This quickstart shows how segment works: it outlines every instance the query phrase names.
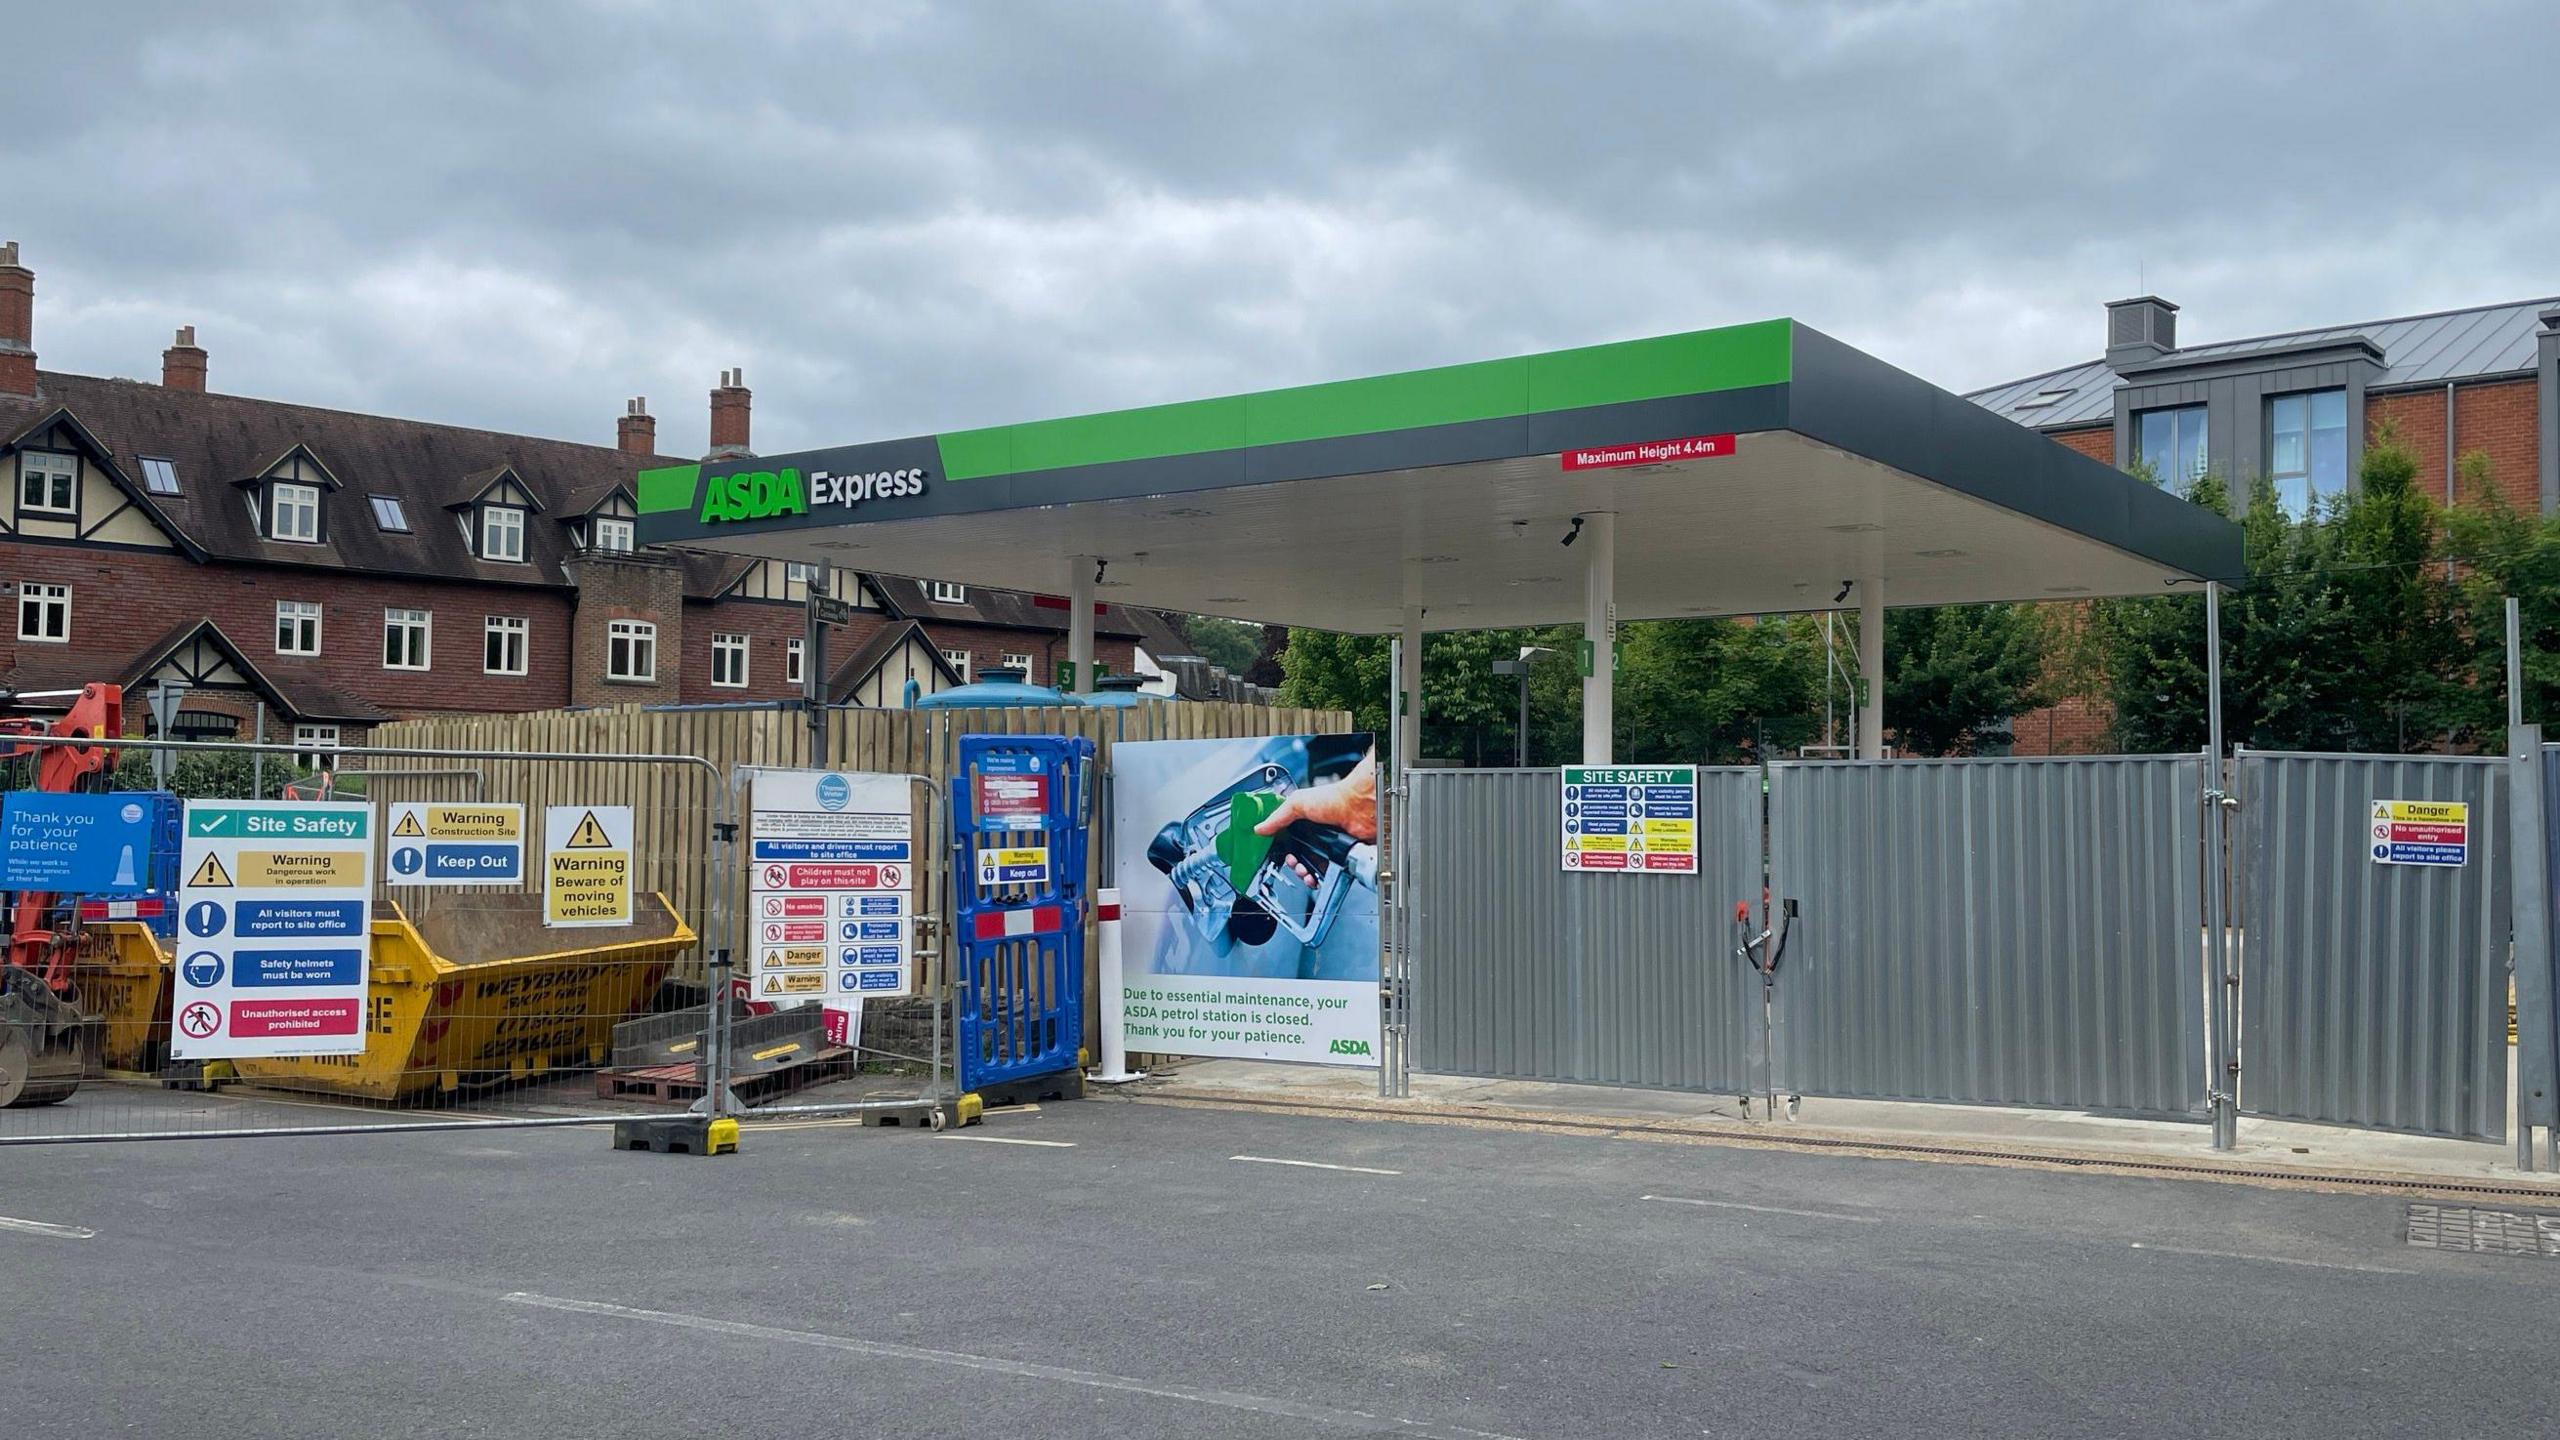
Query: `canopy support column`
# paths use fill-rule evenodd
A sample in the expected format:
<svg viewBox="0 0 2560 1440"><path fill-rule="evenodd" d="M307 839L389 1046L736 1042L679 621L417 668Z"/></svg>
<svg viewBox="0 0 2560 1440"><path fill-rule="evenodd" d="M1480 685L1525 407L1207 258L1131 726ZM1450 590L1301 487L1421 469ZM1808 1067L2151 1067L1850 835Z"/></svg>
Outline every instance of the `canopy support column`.
<svg viewBox="0 0 2560 1440"><path fill-rule="evenodd" d="M1399 645L1396 649L1394 683L1402 705L1396 716L1397 730L1393 738L1395 765L1401 769L1417 762L1421 753L1423 609L1408 605L1403 611Z"/></svg>
<svg viewBox="0 0 2560 1440"><path fill-rule="evenodd" d="M1097 563L1093 557L1073 557L1070 561L1070 582L1068 640L1069 662L1073 673L1072 692L1080 695L1094 692L1093 673L1095 654L1095 598L1098 578Z"/></svg>
<svg viewBox="0 0 2560 1440"><path fill-rule="evenodd" d="M1576 518L1582 523L1577 537L1584 548L1586 571L1582 762L1586 765L1613 764L1614 695L1617 625L1614 587L1615 533L1613 512L1593 512Z"/></svg>
<svg viewBox="0 0 2560 1440"><path fill-rule="evenodd" d="M1859 686L1865 701L1857 710L1857 758L1870 760L1883 758L1885 673L1884 666L1884 588L1881 574L1872 574L1859 580L1857 588L1860 610L1858 645Z"/></svg>

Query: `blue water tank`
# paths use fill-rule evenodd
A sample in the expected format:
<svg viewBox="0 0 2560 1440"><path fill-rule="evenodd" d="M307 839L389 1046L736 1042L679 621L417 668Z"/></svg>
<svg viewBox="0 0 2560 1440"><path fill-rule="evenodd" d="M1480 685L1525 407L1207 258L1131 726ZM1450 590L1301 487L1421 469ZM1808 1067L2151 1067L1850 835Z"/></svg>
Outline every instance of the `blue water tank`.
<svg viewBox="0 0 2560 1440"><path fill-rule="evenodd" d="M989 668L981 673L981 678L969 684L917 698L910 702L910 708L953 709L1063 706L1077 703L1055 688L1025 683L1025 672L1018 668Z"/></svg>
<svg viewBox="0 0 2560 1440"><path fill-rule="evenodd" d="M1139 675L1104 674L1095 680L1095 692L1077 697L1083 704L1101 708L1134 708L1164 698L1144 692L1142 688L1150 677Z"/></svg>

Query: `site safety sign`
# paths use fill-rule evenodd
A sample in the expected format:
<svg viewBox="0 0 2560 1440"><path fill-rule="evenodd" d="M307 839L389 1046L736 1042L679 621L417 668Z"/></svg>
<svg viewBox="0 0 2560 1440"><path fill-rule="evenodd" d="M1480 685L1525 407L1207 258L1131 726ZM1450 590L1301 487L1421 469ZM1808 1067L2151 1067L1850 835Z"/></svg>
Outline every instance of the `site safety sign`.
<svg viewBox="0 0 2560 1440"><path fill-rule="evenodd" d="M2464 802L2449 802L2377 799L2373 802L2370 829L2370 854L2375 863L2461 868L2468 860L2468 805Z"/></svg>
<svg viewBox="0 0 2560 1440"><path fill-rule="evenodd" d="M551 929L627 925L633 920L633 808L615 805L546 806L543 868L544 924Z"/></svg>
<svg viewBox="0 0 2560 1440"><path fill-rule="evenodd" d="M749 995L755 1002L785 1006L821 1001L857 1020L861 998L906 996L914 991L910 938L915 877L913 787L905 776L806 770L758 770L753 774L748 852L751 929Z"/></svg>
<svg viewBox="0 0 2560 1440"><path fill-rule="evenodd" d="M459 804L400 802L390 806L387 835L387 885L517 886L524 880L524 818L521 804Z"/></svg>
<svg viewBox="0 0 2560 1440"><path fill-rule="evenodd" d="M267 801L187 801L183 814L171 1056L182 1059L362 1054L367 997L374 810L366 803Z"/></svg>
<svg viewBox="0 0 2560 1440"><path fill-rule="evenodd" d="M1561 868L1569 873L1587 871L1658 874L1697 874L1697 769L1694 765L1632 767L1563 766Z"/></svg>

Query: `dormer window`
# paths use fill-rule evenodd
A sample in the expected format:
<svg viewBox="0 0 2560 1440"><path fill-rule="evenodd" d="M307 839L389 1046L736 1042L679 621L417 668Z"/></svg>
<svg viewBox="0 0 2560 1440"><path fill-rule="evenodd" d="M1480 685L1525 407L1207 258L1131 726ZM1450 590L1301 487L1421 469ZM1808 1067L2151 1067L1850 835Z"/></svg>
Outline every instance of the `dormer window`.
<svg viewBox="0 0 2560 1440"><path fill-rule="evenodd" d="M635 548L635 525L631 519L598 515L592 522L593 531L591 548L597 551L628 553Z"/></svg>
<svg viewBox="0 0 2560 1440"><path fill-rule="evenodd" d="M522 562L525 558L526 511L522 507L492 504L480 507L479 543L478 552L483 561Z"/></svg>
<svg viewBox="0 0 2560 1440"><path fill-rule="evenodd" d="M320 540L320 489L314 485L278 481L268 485L267 537L276 541L315 544Z"/></svg>

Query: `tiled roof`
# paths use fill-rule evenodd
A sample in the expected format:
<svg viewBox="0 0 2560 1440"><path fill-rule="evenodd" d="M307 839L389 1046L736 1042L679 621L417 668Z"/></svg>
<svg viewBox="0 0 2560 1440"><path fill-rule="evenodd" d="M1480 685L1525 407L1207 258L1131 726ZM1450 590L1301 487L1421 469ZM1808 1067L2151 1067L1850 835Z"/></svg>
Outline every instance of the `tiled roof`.
<svg viewBox="0 0 2560 1440"><path fill-rule="evenodd" d="M2257 353L2363 339L2381 350L2382 368L2368 388L2425 385L2531 371L2535 364L2539 314L2560 300L2545 298L2364 323L2181 347L2163 359L2181 363L2243 358ZM2046 430L2111 421L2114 390L2121 377L2101 359L1971 392L1966 397L2021 424Z"/></svg>
<svg viewBox="0 0 2560 1440"><path fill-rule="evenodd" d="M978 586L966 587L964 600L957 604L932 600L928 583L910 578L873 574L874 586L896 614L924 621L997 626L1018 629L1066 631L1070 617L1065 609L1039 606L1031 593ZM1096 619L1096 635L1133 639L1141 633L1128 608L1106 604Z"/></svg>
<svg viewBox="0 0 2560 1440"><path fill-rule="evenodd" d="M115 465L139 490L146 456L173 461L181 494L146 496L147 502L196 547L215 559L379 573L432 575L500 584L567 586L562 560L574 549L567 529L540 517L527 526L525 563L483 561L447 507L471 500L502 471L511 470L553 519L580 516L645 466L673 462L595 446L252 398L42 371L36 399L0 395L0 435L14 435L60 409L69 411L108 451ZM326 499L325 544L309 545L267 540L237 483L254 478L299 444L344 486ZM685 567L689 595L715 595L752 561L726 556ZM380 530L367 496L397 496L411 528L406 534Z"/></svg>

